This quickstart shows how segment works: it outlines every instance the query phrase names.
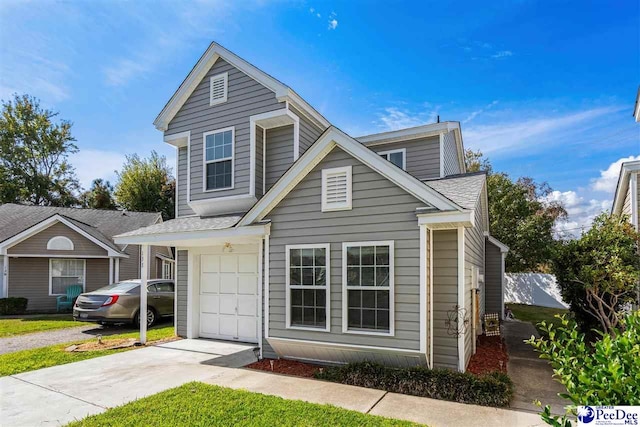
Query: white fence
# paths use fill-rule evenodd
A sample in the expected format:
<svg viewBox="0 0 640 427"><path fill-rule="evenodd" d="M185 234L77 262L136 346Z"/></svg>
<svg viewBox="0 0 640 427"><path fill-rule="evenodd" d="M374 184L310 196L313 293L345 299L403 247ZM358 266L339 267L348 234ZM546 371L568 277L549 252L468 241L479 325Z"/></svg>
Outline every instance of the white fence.
<svg viewBox="0 0 640 427"><path fill-rule="evenodd" d="M568 305L562 299L560 290L556 282L555 276L550 274L534 273L505 273L505 286L504 293L505 303L516 303L555 308L568 308Z"/></svg>

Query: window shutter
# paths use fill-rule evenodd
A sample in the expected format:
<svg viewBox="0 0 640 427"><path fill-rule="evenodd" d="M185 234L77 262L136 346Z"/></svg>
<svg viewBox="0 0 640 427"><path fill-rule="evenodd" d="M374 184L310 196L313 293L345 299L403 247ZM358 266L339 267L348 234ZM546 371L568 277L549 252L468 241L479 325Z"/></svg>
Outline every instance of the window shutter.
<svg viewBox="0 0 640 427"><path fill-rule="evenodd" d="M352 187L351 166L338 168L326 169L322 169L322 211L344 210L348 210L352 208Z"/></svg>
<svg viewBox="0 0 640 427"><path fill-rule="evenodd" d="M211 77L210 82L210 105L214 105L228 101L227 99L228 73L225 73Z"/></svg>

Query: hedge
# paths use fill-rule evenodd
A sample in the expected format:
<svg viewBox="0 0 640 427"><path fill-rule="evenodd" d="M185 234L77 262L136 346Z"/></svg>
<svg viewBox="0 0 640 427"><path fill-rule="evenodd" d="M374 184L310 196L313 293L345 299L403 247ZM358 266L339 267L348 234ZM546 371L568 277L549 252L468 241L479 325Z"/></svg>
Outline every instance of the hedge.
<svg viewBox="0 0 640 427"><path fill-rule="evenodd" d="M339 367L329 367L315 374L315 378L329 381L411 395L478 405L498 407L508 406L513 394L513 384L508 375L498 372L480 376L469 373L462 373L444 369L431 369L424 367L400 368L393 368L370 362L358 362Z"/></svg>
<svg viewBox="0 0 640 427"><path fill-rule="evenodd" d="M28 300L27 298L17 297L12 297L8 298L0 298L0 315L9 315L24 314L27 308Z"/></svg>

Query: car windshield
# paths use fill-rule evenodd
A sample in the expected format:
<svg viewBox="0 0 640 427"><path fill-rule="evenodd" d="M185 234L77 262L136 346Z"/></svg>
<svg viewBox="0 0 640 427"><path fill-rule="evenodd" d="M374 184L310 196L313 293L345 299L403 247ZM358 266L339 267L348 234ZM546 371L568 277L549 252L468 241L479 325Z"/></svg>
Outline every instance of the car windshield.
<svg viewBox="0 0 640 427"><path fill-rule="evenodd" d="M139 287L139 283L127 281L124 281L106 286L99 289L95 292L103 291L116 292L127 292L137 287Z"/></svg>

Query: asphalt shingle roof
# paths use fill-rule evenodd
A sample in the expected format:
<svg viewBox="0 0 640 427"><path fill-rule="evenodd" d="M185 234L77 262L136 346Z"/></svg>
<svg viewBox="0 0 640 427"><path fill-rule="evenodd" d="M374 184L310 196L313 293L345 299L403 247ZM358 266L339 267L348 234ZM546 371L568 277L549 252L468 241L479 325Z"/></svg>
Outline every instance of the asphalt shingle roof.
<svg viewBox="0 0 640 427"><path fill-rule="evenodd" d="M196 217L186 217L174 219L121 234L117 237L143 236L146 235L171 233L186 232L191 232L224 229L234 227L243 216L238 215L226 216L204 218Z"/></svg>
<svg viewBox="0 0 640 427"><path fill-rule="evenodd" d="M64 217L87 233L114 249L120 251L113 241L113 236L138 229L155 223L160 219L160 214L156 213L115 211L105 210L35 206L12 204L2 204L0 208L0 242L4 241L21 232L57 214Z"/></svg>
<svg viewBox="0 0 640 427"><path fill-rule="evenodd" d="M468 209L474 209L483 186L486 179L486 174L482 172L480 173L472 173L456 175L438 179L423 180L424 183L436 191L437 191L463 208Z"/></svg>

